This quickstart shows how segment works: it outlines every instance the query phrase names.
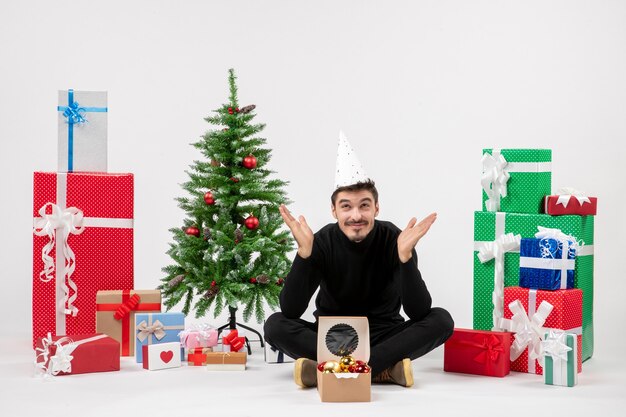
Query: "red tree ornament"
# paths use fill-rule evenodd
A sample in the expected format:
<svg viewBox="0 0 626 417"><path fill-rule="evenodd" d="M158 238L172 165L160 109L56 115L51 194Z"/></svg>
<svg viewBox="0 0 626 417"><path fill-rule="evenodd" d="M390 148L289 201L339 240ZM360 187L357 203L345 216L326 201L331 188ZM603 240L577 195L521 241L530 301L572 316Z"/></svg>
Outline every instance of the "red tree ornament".
<svg viewBox="0 0 626 417"><path fill-rule="evenodd" d="M209 191L207 192L206 192L204 196L204 200L207 205L213 205L215 204L215 200L213 194Z"/></svg>
<svg viewBox="0 0 626 417"><path fill-rule="evenodd" d="M253 169L257 167L257 160L255 156L251 154L243 158L243 160L242 164L245 168L249 169Z"/></svg>
<svg viewBox="0 0 626 417"><path fill-rule="evenodd" d="M232 177L229 179L235 183L238 183L239 181L239 179L235 177Z"/></svg>
<svg viewBox="0 0 626 417"><path fill-rule="evenodd" d="M245 219L244 223L245 227L249 229L249 230L253 230L257 228L259 225L259 220L253 215L251 215Z"/></svg>
<svg viewBox="0 0 626 417"><path fill-rule="evenodd" d="M257 279L254 277L253 277L249 279L250 283L255 284L257 283Z"/></svg>
<svg viewBox="0 0 626 417"><path fill-rule="evenodd" d="M193 226L192 226L185 228L185 233L188 235L192 235L198 237L200 236L200 231L197 227Z"/></svg>
<svg viewBox="0 0 626 417"><path fill-rule="evenodd" d="M279 278L276 283L276 284L280 286L281 285L283 284L284 280L283 278Z"/></svg>

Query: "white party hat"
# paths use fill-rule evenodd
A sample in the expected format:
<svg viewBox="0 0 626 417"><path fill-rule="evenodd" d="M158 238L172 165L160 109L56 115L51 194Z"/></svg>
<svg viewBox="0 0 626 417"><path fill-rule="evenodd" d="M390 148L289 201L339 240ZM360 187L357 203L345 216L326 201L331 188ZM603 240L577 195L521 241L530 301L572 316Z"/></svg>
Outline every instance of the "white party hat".
<svg viewBox="0 0 626 417"><path fill-rule="evenodd" d="M369 179L364 169L352 147L349 143L343 131L340 131L339 136L338 148L336 164L335 189L341 187L351 185L360 182L365 182Z"/></svg>

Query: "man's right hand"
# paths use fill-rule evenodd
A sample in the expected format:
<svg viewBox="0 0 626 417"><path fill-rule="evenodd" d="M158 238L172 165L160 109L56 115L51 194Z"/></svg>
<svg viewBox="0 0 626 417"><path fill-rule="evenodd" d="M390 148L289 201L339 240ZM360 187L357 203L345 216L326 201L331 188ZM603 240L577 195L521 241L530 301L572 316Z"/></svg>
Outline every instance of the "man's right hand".
<svg viewBox="0 0 626 417"><path fill-rule="evenodd" d="M298 254L301 258L306 259L311 255L313 246L314 235L303 216L299 216L298 220L295 219L283 203L279 208L280 213L285 223L291 231L298 245Z"/></svg>

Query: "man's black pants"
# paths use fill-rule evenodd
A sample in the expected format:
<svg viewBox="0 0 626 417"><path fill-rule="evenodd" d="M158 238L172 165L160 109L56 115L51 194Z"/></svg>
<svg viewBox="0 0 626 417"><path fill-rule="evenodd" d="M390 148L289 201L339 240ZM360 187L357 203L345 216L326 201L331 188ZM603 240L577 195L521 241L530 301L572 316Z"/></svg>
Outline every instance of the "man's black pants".
<svg viewBox="0 0 626 417"><path fill-rule="evenodd" d="M370 320L370 359L368 363L371 367L374 376L405 358L415 359L424 355L442 344L452 335L454 324L453 319L447 311L441 308L435 307L423 318L418 321L410 320L398 323L378 323ZM265 339L269 344L295 359L303 357L316 360L317 356L317 322L313 323L300 319L291 319L284 316L280 311L272 315L267 319L264 327Z"/></svg>

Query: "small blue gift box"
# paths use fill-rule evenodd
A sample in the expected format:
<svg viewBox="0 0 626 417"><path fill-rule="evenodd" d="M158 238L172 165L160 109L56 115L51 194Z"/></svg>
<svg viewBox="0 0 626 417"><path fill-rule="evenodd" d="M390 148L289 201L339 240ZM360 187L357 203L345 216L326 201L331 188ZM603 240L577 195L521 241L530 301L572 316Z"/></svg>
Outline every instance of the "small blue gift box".
<svg viewBox="0 0 626 417"><path fill-rule="evenodd" d="M537 239L539 238L522 238L520 246L520 278L519 283L520 287L535 289L550 290L569 289L574 288L574 271L575 265L576 251L572 246L574 242L549 238Z"/></svg>
<svg viewBox="0 0 626 417"><path fill-rule="evenodd" d="M181 343L178 335L180 331L184 330L184 325L185 315L182 313L146 313L144 314L135 314L135 351L137 364L143 362L142 346L172 342L176 342Z"/></svg>

